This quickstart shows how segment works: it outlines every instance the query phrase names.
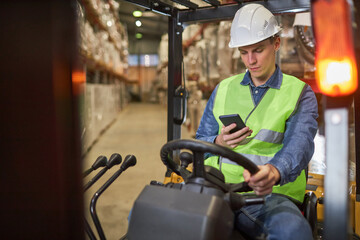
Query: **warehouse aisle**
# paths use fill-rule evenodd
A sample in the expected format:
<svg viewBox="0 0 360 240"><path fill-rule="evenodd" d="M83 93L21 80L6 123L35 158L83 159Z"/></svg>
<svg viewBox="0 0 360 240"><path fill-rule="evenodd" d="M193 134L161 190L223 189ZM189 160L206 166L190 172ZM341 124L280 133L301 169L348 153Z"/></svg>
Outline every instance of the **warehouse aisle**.
<svg viewBox="0 0 360 240"><path fill-rule="evenodd" d="M117 117L114 123L104 132L86 155L84 159L84 169L88 169L99 155L103 155L109 158L111 154L116 152L120 154L124 159L126 155L131 154L135 155L137 159L137 165L130 168L121 175L99 198L96 209L105 234L108 240L118 239L125 234L127 227L127 217L134 201L145 185L152 180L164 181L165 168L160 159L160 148L166 143L167 133L167 111L166 107L156 104L136 103L130 103ZM88 220L94 231L96 230L91 221L89 210L90 199L95 192L119 167L115 166L106 173L97 183L93 185L85 195L85 211ZM191 138L184 128L182 134L182 138ZM91 179L96 173L91 173L84 181L85 183Z"/></svg>

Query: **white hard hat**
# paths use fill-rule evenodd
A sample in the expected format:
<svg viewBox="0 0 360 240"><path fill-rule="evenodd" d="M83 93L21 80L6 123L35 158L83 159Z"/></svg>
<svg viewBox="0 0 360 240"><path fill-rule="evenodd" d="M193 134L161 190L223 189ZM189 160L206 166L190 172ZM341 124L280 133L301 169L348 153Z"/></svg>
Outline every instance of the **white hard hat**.
<svg viewBox="0 0 360 240"><path fill-rule="evenodd" d="M259 4L247 4L238 10L236 13L231 26L231 38L229 44L229 48L235 48L249 45L257 43L270 37L276 34L281 31L281 29L277 21L272 13L267 9L263 6Z"/></svg>

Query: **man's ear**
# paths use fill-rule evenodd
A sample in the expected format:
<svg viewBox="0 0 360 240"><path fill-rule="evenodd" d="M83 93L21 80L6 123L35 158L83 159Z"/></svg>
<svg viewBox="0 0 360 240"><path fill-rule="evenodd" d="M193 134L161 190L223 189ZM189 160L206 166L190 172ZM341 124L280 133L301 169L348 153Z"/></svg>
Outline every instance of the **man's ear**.
<svg viewBox="0 0 360 240"><path fill-rule="evenodd" d="M274 41L275 52L279 50L281 41L280 38L281 37L276 37Z"/></svg>

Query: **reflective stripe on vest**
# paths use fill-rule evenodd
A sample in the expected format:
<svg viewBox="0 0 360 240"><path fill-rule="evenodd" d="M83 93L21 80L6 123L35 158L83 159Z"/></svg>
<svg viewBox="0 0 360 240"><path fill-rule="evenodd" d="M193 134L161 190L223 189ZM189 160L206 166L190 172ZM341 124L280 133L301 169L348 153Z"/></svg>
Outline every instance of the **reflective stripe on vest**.
<svg viewBox="0 0 360 240"><path fill-rule="evenodd" d="M224 80L219 85L215 99L213 113L215 118L219 124L219 134L223 125L219 119L219 115L238 113L249 128L253 130L252 136L249 137L233 150L246 156L256 164L261 165L267 163L283 146L282 141L283 141L286 124L286 120L293 114L296 109L304 87L305 83L294 77L284 74L280 89L275 89L269 88L257 105L253 102L250 85L244 86L240 84L245 74L240 74ZM218 168L224 173L226 182L233 183L237 183L243 181L242 173L244 169L228 159L215 157L208 158L205 163ZM274 186L273 192L284 194L302 202L305 192L306 182L304 170L299 177L293 182L280 186Z"/></svg>
<svg viewBox="0 0 360 240"><path fill-rule="evenodd" d="M259 140L265 142L280 144L282 144L282 141L284 137L284 133L277 132L267 129L262 129L255 135L257 136L251 137L251 136L247 138L242 142L239 144L244 145L248 143L253 139Z"/></svg>

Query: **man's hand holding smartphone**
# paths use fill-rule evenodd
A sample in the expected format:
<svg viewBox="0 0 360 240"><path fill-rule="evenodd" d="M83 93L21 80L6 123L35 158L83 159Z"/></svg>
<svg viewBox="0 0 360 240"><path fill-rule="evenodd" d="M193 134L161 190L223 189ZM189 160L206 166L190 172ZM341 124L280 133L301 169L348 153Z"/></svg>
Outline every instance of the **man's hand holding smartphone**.
<svg viewBox="0 0 360 240"><path fill-rule="evenodd" d="M222 121L224 125L221 130L221 132L217 137L215 140L215 143L224 146L232 148L234 148L239 145L239 143L245 139L247 137L251 135L252 131L246 126L245 125L238 114L233 114L231 115L224 115L220 116L220 120Z"/></svg>

